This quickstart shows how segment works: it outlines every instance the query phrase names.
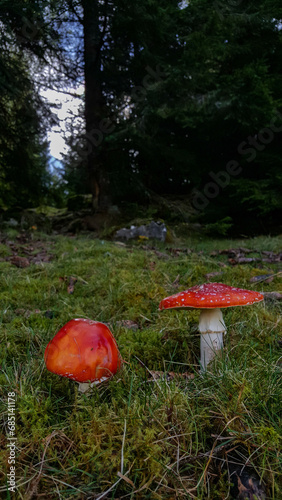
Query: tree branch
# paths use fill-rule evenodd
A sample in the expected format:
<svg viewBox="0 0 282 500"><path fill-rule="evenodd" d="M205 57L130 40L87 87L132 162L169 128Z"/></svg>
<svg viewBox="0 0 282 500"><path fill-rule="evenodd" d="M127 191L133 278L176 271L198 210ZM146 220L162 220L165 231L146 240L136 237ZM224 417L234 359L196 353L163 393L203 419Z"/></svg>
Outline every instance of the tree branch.
<svg viewBox="0 0 282 500"><path fill-rule="evenodd" d="M83 24L83 18L80 17L76 10L74 6L74 4L72 0L67 0L67 3L71 12L75 15L78 21L82 26Z"/></svg>

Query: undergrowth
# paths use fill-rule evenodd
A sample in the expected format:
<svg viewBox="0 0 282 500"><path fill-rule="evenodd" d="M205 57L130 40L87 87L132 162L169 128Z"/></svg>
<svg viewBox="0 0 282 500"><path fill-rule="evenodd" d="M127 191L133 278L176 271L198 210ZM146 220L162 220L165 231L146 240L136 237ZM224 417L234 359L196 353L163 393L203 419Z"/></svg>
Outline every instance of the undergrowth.
<svg viewBox="0 0 282 500"><path fill-rule="evenodd" d="M40 240L52 254L52 260L18 268L7 259L11 252L7 241L1 244L0 384L2 436L1 441L1 493L13 499L5 484L8 467L7 436L7 400L9 391L16 393L16 498L25 499L35 498L62 499L76 498L215 499L232 498L233 469L254 471L262 483L269 499L278 500L281 486L280 466L281 430L281 306L278 301L269 301L245 308L237 307L223 311L228 330L223 356L215 361L205 374L199 371L199 335L197 331L198 311L158 311L158 304L162 298L207 280L206 273L217 272L223 273L210 279L234 286L262 291L279 291L279 275L276 263L254 263L232 266L224 254L211 255L214 251L226 248L241 247L262 251L279 251L282 239L262 237L244 241L182 240L174 244L152 244L145 241L124 245L83 236L71 237L37 235L32 241ZM66 322L77 317L93 319L107 323L113 332L125 363L122 370L111 380L92 389L90 393L79 394L76 382L61 378L47 371L42 357L47 343ZM274 273L273 280L250 283L250 277ZM68 293L67 286L70 275L77 280L72 294ZM193 374L191 378L166 376L169 372ZM166 375L158 379L153 376L160 371ZM132 328L123 322L130 319Z"/></svg>

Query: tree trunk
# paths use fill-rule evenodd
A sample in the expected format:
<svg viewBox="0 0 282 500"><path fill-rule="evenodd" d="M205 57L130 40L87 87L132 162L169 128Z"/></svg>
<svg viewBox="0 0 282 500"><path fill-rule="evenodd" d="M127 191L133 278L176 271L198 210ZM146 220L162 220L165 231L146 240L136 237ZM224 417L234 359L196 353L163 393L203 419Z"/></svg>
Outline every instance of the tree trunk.
<svg viewBox="0 0 282 500"><path fill-rule="evenodd" d="M89 184L91 192L93 196L93 206L96 211L98 208L105 209L110 205L109 188L109 180L103 164L99 146L102 144L104 137L103 132L105 129L105 107L101 85L101 50L103 42L103 36L99 24L99 0L82 0L83 14L84 42L84 61L85 83L85 115L86 127L87 149L87 164Z"/></svg>

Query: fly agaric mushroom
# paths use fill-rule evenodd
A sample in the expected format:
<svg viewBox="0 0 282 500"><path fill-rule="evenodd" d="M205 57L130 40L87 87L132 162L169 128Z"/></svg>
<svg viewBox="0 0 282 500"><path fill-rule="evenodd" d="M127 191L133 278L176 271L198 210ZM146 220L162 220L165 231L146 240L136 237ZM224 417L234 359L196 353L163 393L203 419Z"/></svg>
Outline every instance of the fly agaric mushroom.
<svg viewBox="0 0 282 500"><path fill-rule="evenodd" d="M48 370L56 374L70 379L79 382L79 388L80 392L86 392L90 386L95 385L109 378L117 372L121 365L121 357L115 340L111 332L107 326L100 322L83 319L73 319L64 325L55 336L48 344L45 351L44 359Z"/></svg>
<svg viewBox="0 0 282 500"><path fill-rule="evenodd" d="M219 283L207 283L195 286L184 291L163 299L160 303L159 310L170 309L201 309L199 321L200 341L200 350L201 356L200 363L203 370L205 370L208 364L223 347L223 334L226 333L226 327L222 315L221 308L237 306L249 305L263 300L264 296L260 293L243 289L233 287Z"/></svg>

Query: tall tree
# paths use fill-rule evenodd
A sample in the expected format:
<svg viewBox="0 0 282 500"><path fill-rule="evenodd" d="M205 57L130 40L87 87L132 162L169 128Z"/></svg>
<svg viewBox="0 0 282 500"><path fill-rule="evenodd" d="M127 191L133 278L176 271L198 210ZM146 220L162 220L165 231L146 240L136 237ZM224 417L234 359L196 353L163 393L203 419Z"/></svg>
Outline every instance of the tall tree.
<svg viewBox="0 0 282 500"><path fill-rule="evenodd" d="M125 0L85 2L81 0L67 0L66 5L69 15L74 13L83 30L84 46L82 57L86 85L85 104L86 139L84 149L76 143L77 157L86 164L96 207L108 205L110 196L115 200L120 196L136 197L138 191L189 196L195 187L202 192L211 180L210 173L221 169L240 152L238 148L244 139L259 132L271 120L276 109L281 110L281 31L280 26L281 8L278 2L267 0L244 2L210 2L206 0L191 0L180 7L177 1L138 0L130 5ZM221 214L236 217L234 206L242 206L242 210L255 204L255 194L246 195L245 186L255 186L256 174L261 187L257 201L261 206L263 189L267 185L273 200L277 200L278 172L279 142L276 135L267 150L267 172L263 165L265 160L257 158L250 165L247 156L241 154L240 160L245 166L238 182L233 181L221 190L220 195L207 200L206 212L211 219ZM267 201L261 211L273 210ZM232 205L231 193L237 201Z"/></svg>
<svg viewBox="0 0 282 500"><path fill-rule="evenodd" d="M16 35L16 31L20 26L19 16L9 10L8 16L4 17L3 7L9 7L1 1L0 8L2 27L0 42L1 47L0 60L0 125L1 129L0 148L0 201L2 208L8 208L12 205L24 206L38 204L43 198L47 191L47 165L46 146L39 116L40 99L31 80L28 68L28 60ZM22 28L24 22L22 18Z"/></svg>
<svg viewBox="0 0 282 500"><path fill-rule="evenodd" d="M84 1L74 3L70 0L68 3L71 9L77 13L77 17L83 25L84 47L85 103L86 142L84 153L78 145L80 159L87 163L90 187L94 196L95 206L106 206L112 198L116 198L118 191L131 193L130 178L134 178L133 183L138 184L138 175L134 172L132 142L130 135L130 127L135 127L140 118L135 114L140 105L136 106L146 93L155 88L164 72L159 67L167 58L163 55L171 52L170 45L175 43L175 16L177 12L177 1L165 2L138 1L131 5L122 0L113 3L109 0L88 2Z"/></svg>
<svg viewBox="0 0 282 500"><path fill-rule="evenodd" d="M100 17L100 5L98 0L94 0L90 2L87 0L82 0L83 16L84 44L84 64L85 86L85 118L86 134L89 149L87 157L87 165L89 178L90 188L93 195L94 207L98 207L103 208L109 205L109 200L108 177L101 156L95 144L96 139L95 134L101 132L102 120L106 121L105 112L105 104L102 92L102 85L101 52L104 42L105 33L107 25L107 0L104 4L104 10L102 28L99 21Z"/></svg>
<svg viewBox="0 0 282 500"><path fill-rule="evenodd" d="M136 120L132 130L135 147L138 154L135 159L136 169L140 171L146 185L160 193L189 194L194 186L207 198L202 205L206 220L215 220L226 215L232 216L235 222L243 218L249 227L250 218L246 218L246 210L252 210L257 206L257 212L269 220L271 213L278 215L281 162L281 149L278 131L267 146L258 146L263 152L257 151L257 156L250 161L250 155L240 154L240 144L259 133L274 117L277 125L281 122L275 110L281 111L281 6L274 2L246 2L211 3L205 0L191 0L184 9L177 11L177 29L172 23L174 42L169 41L163 53L166 76L157 86L156 93L152 88L141 102L137 103L136 114L143 117L142 127L138 127ZM212 179L209 173L224 170L227 163L234 158L241 164L240 178L232 180L222 188L216 185L217 194L206 197Z"/></svg>

